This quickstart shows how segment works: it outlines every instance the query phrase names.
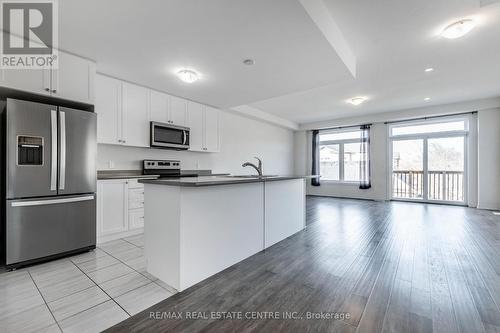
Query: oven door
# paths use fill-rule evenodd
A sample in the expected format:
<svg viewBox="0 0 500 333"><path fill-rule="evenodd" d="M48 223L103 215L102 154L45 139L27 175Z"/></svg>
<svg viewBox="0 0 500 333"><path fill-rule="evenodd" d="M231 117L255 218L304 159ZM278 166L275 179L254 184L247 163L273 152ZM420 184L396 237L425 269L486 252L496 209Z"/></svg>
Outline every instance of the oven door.
<svg viewBox="0 0 500 333"><path fill-rule="evenodd" d="M151 132L151 138L150 143L151 147L164 148L169 148L173 149L184 150L189 149L189 128L185 127L179 126L156 122L151 122L150 130Z"/></svg>

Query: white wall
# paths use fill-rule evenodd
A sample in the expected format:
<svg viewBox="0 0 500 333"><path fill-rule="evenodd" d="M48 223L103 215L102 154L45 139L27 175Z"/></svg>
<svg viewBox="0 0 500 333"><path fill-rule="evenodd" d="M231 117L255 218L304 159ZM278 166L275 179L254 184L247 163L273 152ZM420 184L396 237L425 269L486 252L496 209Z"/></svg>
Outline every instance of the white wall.
<svg viewBox="0 0 500 333"><path fill-rule="evenodd" d="M478 117L478 208L489 209L500 209L500 109L492 109L479 112Z"/></svg>
<svg viewBox="0 0 500 333"><path fill-rule="evenodd" d="M469 179L468 185L469 189L468 206L495 209L500 209L500 147L500 108L494 105L500 106L500 99L491 99L472 102L396 112L391 112L362 117L334 120L310 124L301 125L302 129L322 128L340 126L358 125L364 123L372 123L371 151L372 165L372 188L368 190L360 190L357 185L321 182L321 186L315 187L308 184L308 194L317 195L383 200L389 199L388 186L388 149L387 126L383 122L388 121L410 119L424 116L441 115L463 112L478 111L476 128L475 117L471 117L471 126L469 136L469 161L468 165ZM295 172L299 174L311 174L311 132L303 130L295 133L294 143L296 154L294 161Z"/></svg>
<svg viewBox="0 0 500 333"><path fill-rule="evenodd" d="M114 145L98 144L98 170L109 170L109 161L113 161L115 170L140 170L142 159L179 159L182 163L183 169L211 169L215 172L227 172L237 174L245 174L254 173L253 169L240 167L244 161L252 161L254 155L263 158L264 172L268 174L293 174L293 142L294 138L293 131L226 111L221 111L220 115L221 137L221 153L206 153L183 151L175 151L155 149L126 147Z"/></svg>

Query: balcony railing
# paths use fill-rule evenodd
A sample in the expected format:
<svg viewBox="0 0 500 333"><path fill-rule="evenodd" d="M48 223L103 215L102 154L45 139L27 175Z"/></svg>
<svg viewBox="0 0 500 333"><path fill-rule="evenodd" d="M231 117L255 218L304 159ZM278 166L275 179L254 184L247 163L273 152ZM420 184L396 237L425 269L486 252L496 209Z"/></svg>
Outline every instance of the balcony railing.
<svg viewBox="0 0 500 333"><path fill-rule="evenodd" d="M452 201L464 201L464 175L463 171L428 171L428 189L427 191L429 200ZM423 171L399 170L393 172L393 197L397 198L416 199L424 199L424 188L423 190L424 175Z"/></svg>

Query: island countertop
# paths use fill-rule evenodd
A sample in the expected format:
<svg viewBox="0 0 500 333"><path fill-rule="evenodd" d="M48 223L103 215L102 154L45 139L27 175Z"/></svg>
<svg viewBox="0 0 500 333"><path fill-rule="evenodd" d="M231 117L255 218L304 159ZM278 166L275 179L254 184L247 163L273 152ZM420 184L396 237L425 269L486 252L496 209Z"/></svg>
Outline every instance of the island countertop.
<svg viewBox="0 0 500 333"><path fill-rule="evenodd" d="M287 180L313 178L317 176L293 175L280 175L276 176L254 177L246 176L242 177L234 176L208 176L194 177L172 178L144 179L139 180L140 183L161 185L193 187L210 186L223 185L240 184L262 182L267 182Z"/></svg>

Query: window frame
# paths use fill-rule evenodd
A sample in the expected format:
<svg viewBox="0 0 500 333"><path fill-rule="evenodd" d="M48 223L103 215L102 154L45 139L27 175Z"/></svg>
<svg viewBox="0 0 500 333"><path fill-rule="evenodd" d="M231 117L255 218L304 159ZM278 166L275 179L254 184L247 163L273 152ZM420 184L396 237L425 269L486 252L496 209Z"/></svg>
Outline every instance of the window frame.
<svg viewBox="0 0 500 333"><path fill-rule="evenodd" d="M319 166L319 170L321 177L321 181L334 183L339 184L350 184L355 185L359 184L362 180L345 180L344 152L344 145L351 143L357 143L361 144L367 140L361 138L362 134L362 130L357 127L353 127L349 128L341 129L326 130L320 131L319 136L319 145L318 149L321 149L321 146L328 145L339 144L339 180L324 178L321 174L321 160ZM321 135L326 134L341 133L345 132L359 132L359 138L355 139L341 139L335 140L321 141Z"/></svg>
<svg viewBox="0 0 500 333"><path fill-rule="evenodd" d="M391 124L389 124L388 129L388 135L389 139L396 139L428 137L428 138L448 136L451 137L453 136L468 135L470 129L469 118L465 116L444 116L442 117L436 117L435 119L419 120L415 120L403 121ZM435 132L415 133L409 134L405 134L393 135L393 129L403 127L423 125L452 122L457 122L462 120L464 123L464 130L441 131Z"/></svg>

